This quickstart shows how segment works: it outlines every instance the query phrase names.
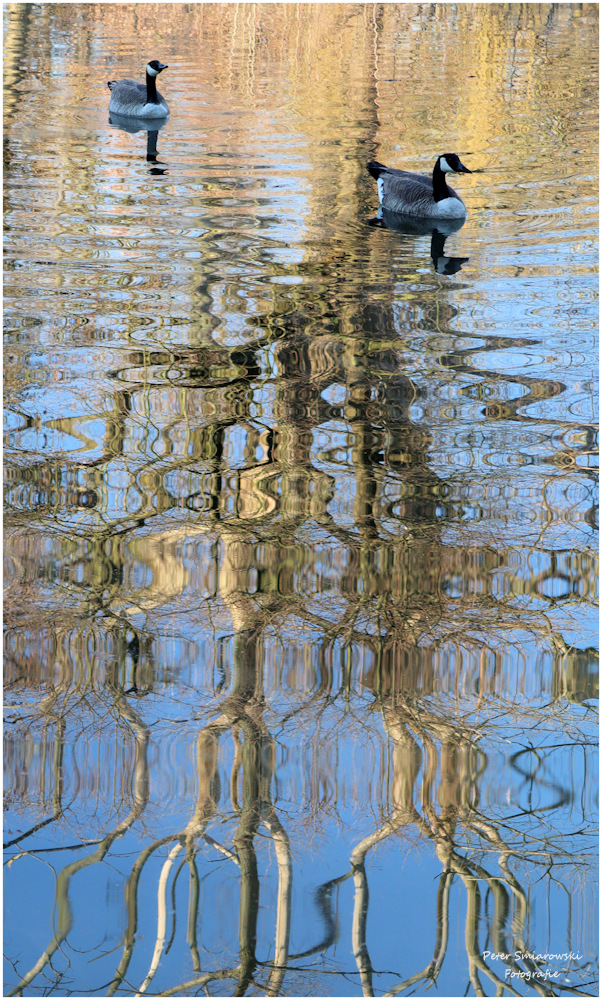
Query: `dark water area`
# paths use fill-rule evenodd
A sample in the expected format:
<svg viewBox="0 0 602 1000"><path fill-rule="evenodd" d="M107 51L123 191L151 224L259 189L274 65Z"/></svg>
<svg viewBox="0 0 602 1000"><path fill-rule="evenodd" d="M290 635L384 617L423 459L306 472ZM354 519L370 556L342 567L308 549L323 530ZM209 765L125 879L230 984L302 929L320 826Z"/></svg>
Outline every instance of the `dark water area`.
<svg viewBox="0 0 602 1000"><path fill-rule="evenodd" d="M598 995L597 792L597 502L598 8L592 4L14 4L4 5L5 780L4 989L8 996L523 996ZM435 227L381 214L368 160L430 173L438 154L450 151L474 172L452 179L469 210L465 224ZM152 57L169 64L160 85L172 114L157 130L109 116L107 80L141 76Z"/></svg>

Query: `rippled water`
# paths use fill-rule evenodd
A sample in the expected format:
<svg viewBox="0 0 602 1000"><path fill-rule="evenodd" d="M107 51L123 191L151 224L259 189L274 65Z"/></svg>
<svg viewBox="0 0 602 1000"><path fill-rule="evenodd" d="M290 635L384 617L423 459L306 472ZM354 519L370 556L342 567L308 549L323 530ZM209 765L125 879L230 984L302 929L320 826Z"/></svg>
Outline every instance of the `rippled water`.
<svg viewBox="0 0 602 1000"><path fill-rule="evenodd" d="M5 8L5 806L5 992L26 995L253 995L288 996L453 995L556 995L570 988L597 996L596 780L596 477L598 10L594 4L397 5L319 4L8 4ZM474 172L453 182L468 206L468 221L448 234L379 214L376 185L364 167L369 158L429 173L438 153L454 150ZM149 57L169 63L159 85L172 114L156 135L109 118L107 79L140 75Z"/></svg>

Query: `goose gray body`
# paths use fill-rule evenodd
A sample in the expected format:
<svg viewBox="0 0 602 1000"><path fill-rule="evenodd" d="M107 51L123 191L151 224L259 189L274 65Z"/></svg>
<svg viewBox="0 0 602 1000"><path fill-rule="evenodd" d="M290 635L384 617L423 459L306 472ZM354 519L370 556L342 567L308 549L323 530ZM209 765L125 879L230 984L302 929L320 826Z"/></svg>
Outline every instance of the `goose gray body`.
<svg viewBox="0 0 602 1000"><path fill-rule="evenodd" d="M387 167L373 160L367 166L368 171L376 179L381 207L387 211L408 216L436 219L464 219L466 215L466 208L462 200L452 188L447 185L446 176L449 172L472 173L460 161L457 155L449 153L438 157L432 175L424 175Z"/></svg>
<svg viewBox="0 0 602 1000"><path fill-rule="evenodd" d="M166 118L169 114L169 109L164 97L156 90L156 76L168 67L157 60L152 60L146 66L146 81L142 83L129 79L108 82L108 86L111 93L109 108L111 112L129 117L158 118Z"/></svg>

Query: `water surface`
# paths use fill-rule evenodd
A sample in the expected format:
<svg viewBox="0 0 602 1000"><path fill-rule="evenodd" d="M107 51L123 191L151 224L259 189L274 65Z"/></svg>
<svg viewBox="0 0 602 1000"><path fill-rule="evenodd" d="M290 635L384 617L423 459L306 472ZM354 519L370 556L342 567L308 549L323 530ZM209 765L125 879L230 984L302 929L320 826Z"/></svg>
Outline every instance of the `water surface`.
<svg viewBox="0 0 602 1000"><path fill-rule="evenodd" d="M4 11L5 43L5 843L5 992L23 995L268 995L273 996L470 995L597 995L596 796L596 528L597 6L588 4L398 5L326 4L8 4ZM369 158L427 173L444 151L456 151L475 173L456 178L469 212L465 225L448 234L379 217L376 186L364 167ZM172 115L156 136L109 119L106 80L141 74L149 57L170 64L160 81Z"/></svg>

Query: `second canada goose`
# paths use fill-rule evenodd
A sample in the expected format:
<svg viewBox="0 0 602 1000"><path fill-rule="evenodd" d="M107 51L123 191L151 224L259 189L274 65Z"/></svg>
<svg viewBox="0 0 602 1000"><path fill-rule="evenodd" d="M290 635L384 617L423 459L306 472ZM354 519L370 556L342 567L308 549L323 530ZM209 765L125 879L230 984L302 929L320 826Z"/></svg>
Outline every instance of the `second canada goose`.
<svg viewBox="0 0 602 1000"><path fill-rule="evenodd" d="M164 118L169 115L169 109L165 100L156 88L156 76L169 66L157 60L151 60L146 67L146 83L139 83L130 79L126 79L118 81L108 81L108 86L111 93L109 111L122 115L149 118Z"/></svg>
<svg viewBox="0 0 602 1000"><path fill-rule="evenodd" d="M377 181L380 203L383 209L396 213L424 218L461 219L466 217L466 208L461 198L447 185L446 174L451 173L472 172L462 164L458 156L453 153L447 153L438 157L433 171L432 176L413 173L384 166L376 161L371 161L367 166L368 171Z"/></svg>

